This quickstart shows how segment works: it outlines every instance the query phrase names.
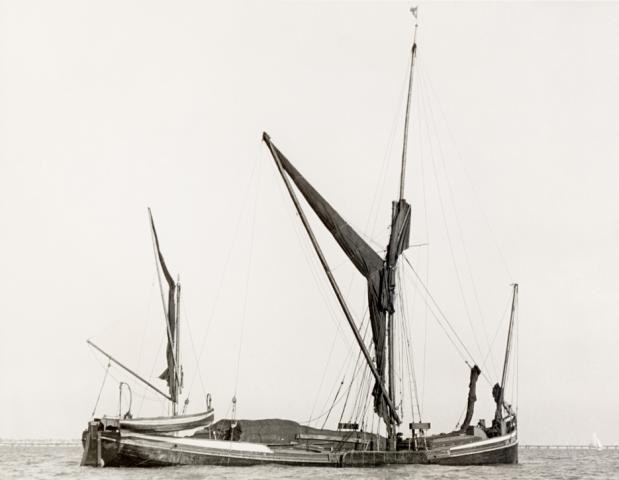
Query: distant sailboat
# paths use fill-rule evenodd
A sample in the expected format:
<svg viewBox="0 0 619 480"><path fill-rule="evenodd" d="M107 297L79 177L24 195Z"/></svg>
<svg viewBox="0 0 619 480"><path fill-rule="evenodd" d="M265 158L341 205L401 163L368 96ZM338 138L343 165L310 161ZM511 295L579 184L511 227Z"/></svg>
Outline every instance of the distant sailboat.
<svg viewBox="0 0 619 480"><path fill-rule="evenodd" d="M593 433L592 438L592 445L591 443L592 448L596 449L599 451L603 450L604 448L603 444L602 443L598 437L596 433Z"/></svg>

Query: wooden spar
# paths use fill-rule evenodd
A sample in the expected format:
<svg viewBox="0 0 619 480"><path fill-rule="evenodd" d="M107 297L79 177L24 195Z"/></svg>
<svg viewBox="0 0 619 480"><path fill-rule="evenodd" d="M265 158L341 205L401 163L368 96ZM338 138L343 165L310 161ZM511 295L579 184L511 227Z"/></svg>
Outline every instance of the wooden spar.
<svg viewBox="0 0 619 480"><path fill-rule="evenodd" d="M389 394L395 404L396 400L395 398L396 388L395 380L394 349L394 316L392 313L388 313L387 322L387 331L388 353L388 382ZM396 429L392 421L387 427L387 432L390 440L395 439ZM391 445L391 449L395 449L395 445Z"/></svg>
<svg viewBox="0 0 619 480"><path fill-rule="evenodd" d="M497 417L500 417L502 407L504 403L504 394L507 377L508 367L512 341L513 329L515 318L516 309L518 293L518 284L514 283L513 286L513 295L511 308L510 321L508 333L506 349L501 384L500 400L497 405Z"/></svg>
<svg viewBox="0 0 619 480"><path fill-rule="evenodd" d="M394 359L395 359L394 351L395 335L394 328L395 322L393 313L389 312L387 318L387 337L388 359L388 381L389 395L397 405L396 396L395 369ZM387 427L387 435L391 443L389 446L391 450L395 450L396 448L395 442L396 430L395 426L392 421ZM395 218L396 210L395 201L392 205L392 219Z"/></svg>
<svg viewBox="0 0 619 480"><path fill-rule="evenodd" d="M180 352L180 297L181 293L180 276L177 278L176 289L176 312L175 341L175 388L177 399L180 393L181 383L181 375ZM174 415L177 415L177 401L173 405Z"/></svg>
<svg viewBox="0 0 619 480"><path fill-rule="evenodd" d="M178 415L178 398L180 393L181 379L180 348L180 330L181 322L180 317L181 295L180 275L176 281L176 313L174 317L174 390L176 393L176 400L172 405L172 415Z"/></svg>
<svg viewBox="0 0 619 480"><path fill-rule="evenodd" d="M399 424L401 423L393 402L375 365L356 325L349 309L313 232L289 180L285 173L278 155L271 142L268 134L264 131L263 136L263 140L267 145L273 157L279 172L283 179L285 185L307 233L323 267L338 301L353 332L357 342L377 383L380 387L383 396L388 405L393 419Z"/></svg>
<svg viewBox="0 0 619 480"><path fill-rule="evenodd" d="M119 366L142 382L161 395L165 398L174 403L172 398L168 395L164 393L156 387L146 380L129 368L104 351L90 340L87 340L87 343L93 347L108 358Z"/></svg>
<svg viewBox="0 0 619 480"><path fill-rule="evenodd" d="M409 123L411 99L412 97L412 90L414 75L414 67L416 55L416 48L417 22L415 22L415 26L413 40L413 45L411 51L411 63L409 75L408 92L406 108L403 142L401 166L400 191L399 196L400 201L404 198L404 189L406 166L406 164ZM416 12L414 14L416 20Z"/></svg>
<svg viewBox="0 0 619 480"><path fill-rule="evenodd" d="M411 50L411 62L409 74L408 88L403 138L399 198L401 202L404 198L404 194L406 167L408 138L410 111L414 73L414 69L416 54L416 48L417 22L415 22L413 40L413 44ZM395 335L394 331L395 325L393 313L389 313L387 321L388 369L389 393L395 403L396 386L395 385L394 342ZM390 439L395 439L395 425L388 425L388 431ZM415 10L411 10L416 20L416 7ZM395 445L391 446L395 449ZM394 218L394 213L391 217Z"/></svg>

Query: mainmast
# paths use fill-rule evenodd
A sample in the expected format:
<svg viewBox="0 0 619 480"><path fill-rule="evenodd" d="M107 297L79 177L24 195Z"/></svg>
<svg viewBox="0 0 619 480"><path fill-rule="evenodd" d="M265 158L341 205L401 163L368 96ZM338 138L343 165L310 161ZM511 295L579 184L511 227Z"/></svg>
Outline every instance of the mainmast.
<svg viewBox="0 0 619 480"><path fill-rule="evenodd" d="M412 47L411 50L411 61L409 75L407 100L405 117L405 121L403 139L403 147L402 151L401 168L399 199L403 201L404 195L404 189L406 168L407 152L410 110L412 95L412 91L414 76L414 68L416 56L416 51L417 47L416 42L417 30L418 26L417 21L417 7L414 7L410 10L415 18L415 22Z"/></svg>
<svg viewBox="0 0 619 480"><path fill-rule="evenodd" d="M394 335L395 289L396 285L395 268L399 257L409 246L411 209L404 196L407 139L416 48L416 28L415 24L407 105L399 200L393 201L390 237L385 258L381 257L341 216L300 173L275 146L265 132L263 138L271 153L301 220L308 234L342 309L376 381L372 394L374 398L374 410L384 421L389 439L389 449L396 449L396 427L401 423L394 398L396 391L395 374ZM292 188L291 181L295 184L310 206L357 269L367 279L368 304L375 358L371 357L314 235ZM411 12L416 16L416 8Z"/></svg>
<svg viewBox="0 0 619 480"><path fill-rule="evenodd" d="M403 138L399 196L399 201L394 201L392 205L392 232L386 260L390 278L389 287L392 295L394 295L395 289L395 270L398 256L401 251L397 252L393 252L395 245L392 245L393 240L399 237L394 235L393 229L398 227L398 217L401 209L407 208L410 216L410 207L404 199L404 194L407 154L410 113L414 75L414 69L417 47L416 42L417 30L418 26L417 21L417 7L414 7L410 10L415 18L415 22L412 46L411 51L411 57ZM388 368L389 393L396 405L395 358L394 345L395 331L394 312L389 310L387 324ZM389 437L391 442L391 448L395 450L396 426L393 422L387 427ZM398 236L400 232L395 232Z"/></svg>

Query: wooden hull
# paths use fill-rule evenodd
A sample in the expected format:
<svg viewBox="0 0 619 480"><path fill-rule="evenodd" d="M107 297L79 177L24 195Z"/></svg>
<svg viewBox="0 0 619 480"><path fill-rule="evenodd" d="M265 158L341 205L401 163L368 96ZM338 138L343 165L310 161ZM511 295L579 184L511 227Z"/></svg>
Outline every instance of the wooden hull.
<svg viewBox="0 0 619 480"><path fill-rule="evenodd" d="M504 464L514 464L518 463L518 439L516 431L506 435L485 440L452 447L446 450L430 451L429 456L429 462L444 465L481 465Z"/></svg>
<svg viewBox="0 0 619 480"><path fill-rule="evenodd" d="M335 452L315 452L297 449L292 446L276 448L257 443L189 437L185 438L159 435L147 435L135 432L101 431L97 434L97 440L90 442L90 449L97 449L97 454L85 452L84 457L91 459L83 464L92 465L134 467L155 467L183 465L247 466L265 464L275 464L297 466L368 467L395 464L481 465L502 464L513 464L518 462L518 444L516 432L508 435L487 440L475 441L454 447L423 451L402 450L396 451L370 451L354 450ZM87 441L84 448L88 448Z"/></svg>
<svg viewBox="0 0 619 480"><path fill-rule="evenodd" d="M137 434L135 433L101 432L102 456L104 466L149 467L157 467L179 465L247 466L265 464L273 464L307 466L338 466L340 454L274 449L262 444L224 440L184 438Z"/></svg>

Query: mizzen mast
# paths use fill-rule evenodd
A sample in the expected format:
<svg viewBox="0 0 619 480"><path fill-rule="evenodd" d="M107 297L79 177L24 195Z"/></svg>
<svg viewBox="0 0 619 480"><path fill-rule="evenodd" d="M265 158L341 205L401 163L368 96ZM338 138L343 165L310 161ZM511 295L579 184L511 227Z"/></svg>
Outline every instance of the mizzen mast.
<svg viewBox="0 0 619 480"><path fill-rule="evenodd" d="M178 274L176 284L176 314L175 319L176 323L175 332L175 372L174 377L176 384L177 400L176 398L175 409L174 415L178 414L178 409L179 397L182 389L183 375L180 357L181 354L180 349L180 321L181 289L180 276Z"/></svg>
<svg viewBox="0 0 619 480"><path fill-rule="evenodd" d="M496 385L493 390L498 391L498 395L496 395L496 399L497 407L495 415L495 420L499 423L502 419L502 408L505 407L509 414L510 412L511 414L509 406L505 404L504 395L507 378L512 341L514 324L517 311L518 293L518 285L516 282L513 286L513 294L511 307L510 320L505 355L501 384L499 389Z"/></svg>

